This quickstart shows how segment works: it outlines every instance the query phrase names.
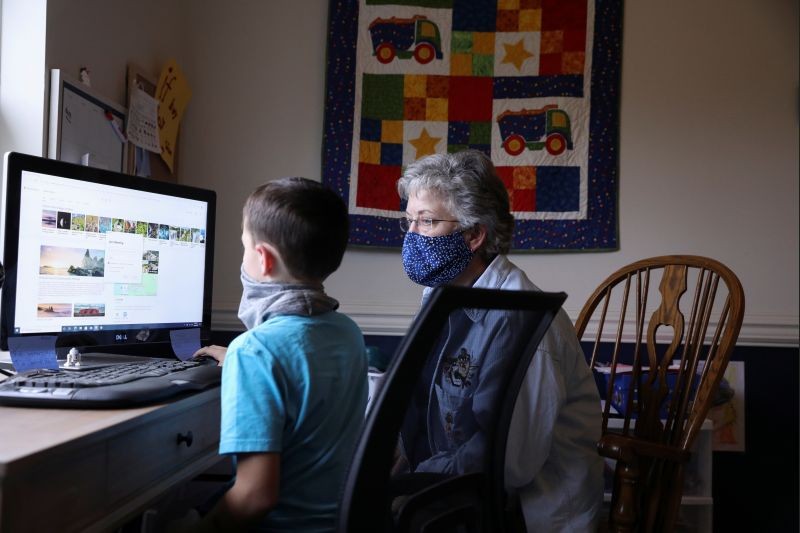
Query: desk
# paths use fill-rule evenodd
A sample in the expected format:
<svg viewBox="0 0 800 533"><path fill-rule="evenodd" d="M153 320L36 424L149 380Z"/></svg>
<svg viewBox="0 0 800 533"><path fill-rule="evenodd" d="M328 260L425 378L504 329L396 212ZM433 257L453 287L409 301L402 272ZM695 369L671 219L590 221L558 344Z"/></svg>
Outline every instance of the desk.
<svg viewBox="0 0 800 533"><path fill-rule="evenodd" d="M171 487L195 476L219 461L218 450L220 408L219 387L164 404L131 409L105 410L66 410L0 407L0 532L44 531L82 531L105 532L120 526ZM178 434L185 436L192 433L191 445L185 441L179 443Z"/></svg>

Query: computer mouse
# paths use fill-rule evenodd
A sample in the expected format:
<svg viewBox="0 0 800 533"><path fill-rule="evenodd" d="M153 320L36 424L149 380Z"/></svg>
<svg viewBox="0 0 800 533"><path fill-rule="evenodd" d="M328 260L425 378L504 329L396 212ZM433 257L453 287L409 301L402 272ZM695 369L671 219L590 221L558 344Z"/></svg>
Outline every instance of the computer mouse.
<svg viewBox="0 0 800 533"><path fill-rule="evenodd" d="M206 355L198 355L200 356L193 357L191 360L200 362L204 364L212 364L216 365L220 363L217 360L210 356Z"/></svg>

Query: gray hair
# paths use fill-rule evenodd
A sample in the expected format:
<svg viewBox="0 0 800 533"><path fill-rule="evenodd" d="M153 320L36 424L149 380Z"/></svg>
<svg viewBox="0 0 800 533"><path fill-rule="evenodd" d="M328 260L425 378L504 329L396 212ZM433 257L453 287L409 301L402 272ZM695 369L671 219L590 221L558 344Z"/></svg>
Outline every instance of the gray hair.
<svg viewBox="0 0 800 533"><path fill-rule="evenodd" d="M443 202L448 211L458 220L463 229L467 229L480 225L486 229L486 241L478 252L487 259L498 253L507 253L511 244L514 225L514 219L510 212L508 191L499 177L491 160L481 152L476 150L467 150L450 154L435 154L423 158L407 166L403 175L397 182L397 187L400 197L405 200L420 190L425 190L432 193Z"/></svg>

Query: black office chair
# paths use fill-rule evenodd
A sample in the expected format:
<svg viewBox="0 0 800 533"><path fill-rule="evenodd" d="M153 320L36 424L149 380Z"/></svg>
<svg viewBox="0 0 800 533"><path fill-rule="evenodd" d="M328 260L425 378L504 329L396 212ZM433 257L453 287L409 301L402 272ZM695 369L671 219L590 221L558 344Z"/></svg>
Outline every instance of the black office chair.
<svg viewBox="0 0 800 533"><path fill-rule="evenodd" d="M338 529L342 532L440 532L449 531L498 532L519 530L524 524L517 499L508 496L505 490L504 471L507 435L516 398L536 348L566 297L564 293L489 290L457 287L442 287L434 290L393 357L367 418L356 449L340 503ZM399 432L418 380L429 356L434 356L444 327L454 313L463 313L465 309L513 312L521 341L503 350L507 353L501 387L495 400L497 416L493 428L488 428L484 466L481 471L458 475L432 474L407 474L398 479L391 479L390 472L393 465Z"/></svg>

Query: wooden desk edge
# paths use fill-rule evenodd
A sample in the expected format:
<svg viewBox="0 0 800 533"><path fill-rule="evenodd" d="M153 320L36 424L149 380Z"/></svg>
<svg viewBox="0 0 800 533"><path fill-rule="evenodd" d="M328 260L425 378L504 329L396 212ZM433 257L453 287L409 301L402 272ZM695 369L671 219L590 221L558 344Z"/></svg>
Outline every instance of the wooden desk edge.
<svg viewBox="0 0 800 533"><path fill-rule="evenodd" d="M220 388L216 388L177 398L172 401L145 407L126 409L86 411L71 410L0 408L0 415L6 410L14 409L14 415L9 418L1 418L0 436L11 432L15 421L19 422L30 414L44 416L44 421L37 421L37 425L45 427L49 418L67 427L74 421L84 421L83 426L71 427L67 437L59 439L51 445L29 439L25 447L25 439L16 439L21 448L5 455L11 459L0 458L0 529L13 518L3 515L11 511L6 497L14 490L15 480L25 479L28 471L33 471L42 463L77 454L139 429L145 430L170 417L179 416L210 404L218 403ZM66 530L95 531L109 531L123 524L171 487L189 480L206 470L220 460L217 442L209 443L207 438L203 447L191 461L154 479L152 484L145 487L136 487L130 498L120 505L106 509L101 518L89 523L75 523ZM38 438L58 432L51 429L34 436ZM108 424L98 423L103 417L111 420ZM85 494L90 500L95 495ZM215 429L217 440L219 428Z"/></svg>

